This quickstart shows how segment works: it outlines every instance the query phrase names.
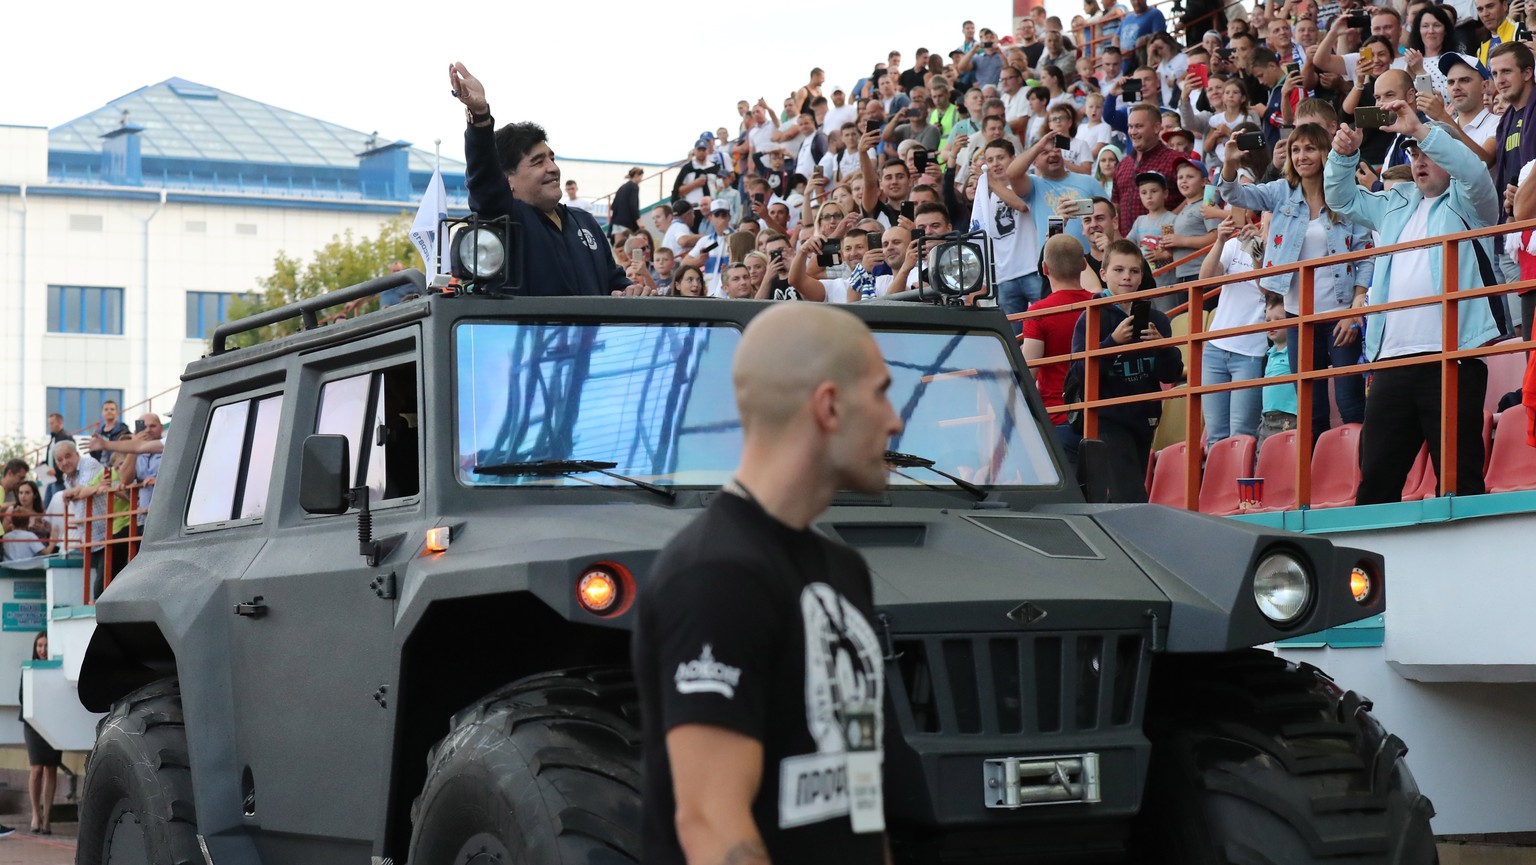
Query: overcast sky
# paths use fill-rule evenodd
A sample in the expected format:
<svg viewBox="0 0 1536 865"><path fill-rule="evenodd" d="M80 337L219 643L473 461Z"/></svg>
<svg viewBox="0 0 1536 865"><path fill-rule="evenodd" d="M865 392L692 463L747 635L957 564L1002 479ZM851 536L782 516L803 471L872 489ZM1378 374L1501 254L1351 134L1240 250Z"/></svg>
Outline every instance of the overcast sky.
<svg viewBox="0 0 1536 865"><path fill-rule="evenodd" d="M849 87L895 48L909 67L917 46L948 52L961 42L960 25L966 17L1006 33L1013 4L1007 0L952 4L924 0L833 3L816 0L692 3L598 0L407 3L391 0L374 3L274 0L232 6L159 0L136 4L87 0L58 6L20 0L10 19L15 26L0 59L0 124L58 126L145 85L179 77L338 124L431 149L441 137L444 155L462 159L463 110L448 92L446 64L459 59L484 82L497 120L531 119L543 123L559 156L663 163L683 158L701 130L736 126L735 101L763 96L776 108L815 65L826 69L829 83ZM1050 0L1049 10L1070 15L1079 8L1066 0Z"/></svg>

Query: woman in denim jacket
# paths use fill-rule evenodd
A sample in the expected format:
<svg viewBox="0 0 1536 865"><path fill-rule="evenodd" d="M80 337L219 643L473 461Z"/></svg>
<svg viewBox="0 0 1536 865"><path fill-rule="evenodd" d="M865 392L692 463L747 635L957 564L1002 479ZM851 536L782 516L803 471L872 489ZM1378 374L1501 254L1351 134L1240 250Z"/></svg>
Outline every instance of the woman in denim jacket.
<svg viewBox="0 0 1536 865"><path fill-rule="evenodd" d="M1284 144L1288 153L1284 179L1257 185L1239 185L1235 180L1240 155L1235 136L1227 141L1220 192L1228 203L1272 214L1262 266L1266 268L1371 248L1371 233L1366 227L1344 221L1327 207L1324 199L1323 174L1331 143L1328 133L1318 124L1302 124ZM1371 258L1314 270L1313 313L1364 306L1374 267ZM1361 318L1314 324L1312 370L1358 364L1361 353ZM1343 423L1362 423L1364 418L1365 389L1363 375L1348 375L1331 379ZM1300 272L1260 277L1260 288L1284 295L1285 311L1293 317L1300 313ZM1314 440L1329 428L1328 380L1319 380L1312 385L1312 432ZM1299 370L1297 327L1289 329L1287 349L1292 370Z"/></svg>

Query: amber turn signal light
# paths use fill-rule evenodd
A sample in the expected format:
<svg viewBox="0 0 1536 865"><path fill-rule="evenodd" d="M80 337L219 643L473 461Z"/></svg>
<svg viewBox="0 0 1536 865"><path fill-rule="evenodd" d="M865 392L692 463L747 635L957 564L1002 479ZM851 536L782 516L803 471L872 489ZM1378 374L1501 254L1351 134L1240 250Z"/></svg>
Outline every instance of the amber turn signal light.
<svg viewBox="0 0 1536 865"><path fill-rule="evenodd" d="M614 575L603 569L592 569L583 574L578 585L578 600L583 608L594 613L603 614L614 608L620 598L620 585Z"/></svg>
<svg viewBox="0 0 1536 865"><path fill-rule="evenodd" d="M1363 567L1357 566L1351 570L1349 582L1350 591L1356 603L1365 603L1372 593L1373 583L1370 575Z"/></svg>
<svg viewBox="0 0 1536 865"><path fill-rule="evenodd" d="M425 550L430 553L441 553L446 551L450 545L451 535L450 528L445 525L427 530Z"/></svg>

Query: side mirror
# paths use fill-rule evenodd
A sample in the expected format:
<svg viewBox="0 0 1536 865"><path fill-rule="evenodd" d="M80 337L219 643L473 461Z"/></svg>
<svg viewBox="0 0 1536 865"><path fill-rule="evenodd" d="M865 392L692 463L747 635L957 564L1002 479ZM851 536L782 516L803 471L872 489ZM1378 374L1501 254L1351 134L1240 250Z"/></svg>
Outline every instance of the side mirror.
<svg viewBox="0 0 1536 865"><path fill-rule="evenodd" d="M303 445L300 484L300 504L305 512L313 514L342 514L349 508L349 442L345 436L332 434L317 434L306 437Z"/></svg>

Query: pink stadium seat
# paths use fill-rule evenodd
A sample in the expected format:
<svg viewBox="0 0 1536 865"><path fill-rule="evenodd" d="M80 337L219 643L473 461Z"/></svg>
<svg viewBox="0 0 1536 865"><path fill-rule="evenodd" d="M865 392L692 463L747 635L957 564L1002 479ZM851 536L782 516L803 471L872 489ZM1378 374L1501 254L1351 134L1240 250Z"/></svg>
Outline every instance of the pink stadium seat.
<svg viewBox="0 0 1536 865"><path fill-rule="evenodd" d="M1495 419L1492 412L1485 409L1483 416L1482 436L1483 440L1483 469L1486 477L1491 457L1492 439Z"/></svg>
<svg viewBox="0 0 1536 865"><path fill-rule="evenodd" d="M1185 487L1187 468L1187 446L1181 442L1167 446L1156 454L1156 461L1149 490L1149 502L1183 509L1185 506Z"/></svg>
<svg viewBox="0 0 1536 865"><path fill-rule="evenodd" d="M1525 406L1517 405L1499 413L1497 427L1499 433L1494 436L1485 482L1488 493L1536 489L1536 449L1526 443L1527 418Z"/></svg>
<svg viewBox="0 0 1536 865"><path fill-rule="evenodd" d="M1312 460L1312 498L1311 507L1315 509L1350 506L1354 504L1360 478L1359 447L1361 424L1344 424L1328 430L1317 441Z"/></svg>
<svg viewBox="0 0 1536 865"><path fill-rule="evenodd" d="M1199 508L1201 512L1221 516L1240 513L1237 479L1252 476L1256 440L1253 436L1239 435L1219 441L1210 447L1200 489Z"/></svg>
<svg viewBox="0 0 1536 865"><path fill-rule="evenodd" d="M1487 365L1488 379L1486 388L1484 410L1490 412L1496 409L1501 398L1506 394L1521 387L1527 363L1526 352L1518 352L1490 355L1483 358Z"/></svg>
<svg viewBox="0 0 1536 865"><path fill-rule="evenodd" d="M1259 453L1254 476L1264 479L1262 506L1256 510L1262 512L1293 510L1297 505L1296 473L1298 453L1297 430L1290 430L1268 437Z"/></svg>
<svg viewBox="0 0 1536 865"><path fill-rule="evenodd" d="M1152 450L1149 456L1146 473L1144 481L1144 485L1150 498L1155 467L1159 456L1160 451Z"/></svg>
<svg viewBox="0 0 1536 865"><path fill-rule="evenodd" d="M1402 498L1403 501L1420 501L1438 495L1438 480L1429 456L1427 444L1422 446L1405 482Z"/></svg>

